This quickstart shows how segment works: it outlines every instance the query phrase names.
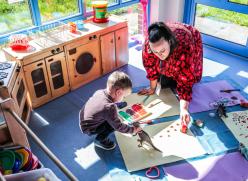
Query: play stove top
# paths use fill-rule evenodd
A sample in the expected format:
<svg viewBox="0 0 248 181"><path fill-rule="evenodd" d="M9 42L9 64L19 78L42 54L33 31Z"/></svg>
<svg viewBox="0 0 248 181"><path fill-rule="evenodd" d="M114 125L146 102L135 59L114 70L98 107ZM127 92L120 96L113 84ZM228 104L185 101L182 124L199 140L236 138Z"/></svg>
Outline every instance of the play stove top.
<svg viewBox="0 0 248 181"><path fill-rule="evenodd" d="M3 97L3 93L5 98L6 97L6 93L7 91L9 95L12 90L15 82L15 81L20 70L20 68L15 61L8 61L4 62L0 62L0 97Z"/></svg>
<svg viewBox="0 0 248 181"><path fill-rule="evenodd" d="M0 86L4 86L8 87L11 83L11 79L12 79L15 73L16 69L16 62L12 61L9 61L5 62L0 62Z"/></svg>

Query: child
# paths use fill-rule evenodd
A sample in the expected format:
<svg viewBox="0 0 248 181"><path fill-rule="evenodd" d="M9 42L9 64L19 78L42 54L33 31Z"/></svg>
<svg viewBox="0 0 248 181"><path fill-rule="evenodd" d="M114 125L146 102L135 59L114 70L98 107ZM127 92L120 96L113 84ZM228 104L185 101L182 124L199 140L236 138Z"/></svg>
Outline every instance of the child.
<svg viewBox="0 0 248 181"><path fill-rule="evenodd" d="M120 132L125 133L135 134L141 130L140 128L131 127L125 124L121 123L120 119L118 118L117 107L114 103L122 101L125 96L131 94L132 83L129 77L125 73L118 71L114 71L108 78L107 84L107 88L103 90L99 90L95 92L93 96L88 100L84 106L80 111L79 115L80 121L80 127L82 132L89 135L96 135L95 142L95 146L99 147L106 150L111 150L115 148L116 144L108 138L109 134L115 130Z"/></svg>

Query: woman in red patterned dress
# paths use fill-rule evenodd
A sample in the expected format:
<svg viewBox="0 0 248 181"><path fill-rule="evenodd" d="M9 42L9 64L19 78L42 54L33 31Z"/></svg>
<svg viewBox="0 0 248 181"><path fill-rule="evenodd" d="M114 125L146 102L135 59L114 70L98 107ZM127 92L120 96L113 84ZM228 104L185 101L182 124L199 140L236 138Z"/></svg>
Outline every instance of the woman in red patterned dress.
<svg viewBox="0 0 248 181"><path fill-rule="evenodd" d="M150 81L150 88L140 90L139 94L145 95L149 95L154 94L159 81L161 84L162 88L167 87L175 87L180 101L180 119L184 124L188 124L190 120L190 115L188 111L189 102L191 101L192 97L192 89L193 85L201 80L202 74L203 57L202 44L201 36L198 30L193 27L192 26L180 23L169 23L157 22L150 25L148 29L148 38L145 42L142 53L143 63L147 73L147 77Z"/></svg>

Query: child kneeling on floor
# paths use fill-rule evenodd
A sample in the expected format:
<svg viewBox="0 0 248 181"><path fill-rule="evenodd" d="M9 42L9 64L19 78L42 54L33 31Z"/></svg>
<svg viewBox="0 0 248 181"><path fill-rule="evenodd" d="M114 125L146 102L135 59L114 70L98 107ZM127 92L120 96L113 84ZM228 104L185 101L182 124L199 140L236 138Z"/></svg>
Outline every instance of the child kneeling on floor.
<svg viewBox="0 0 248 181"><path fill-rule="evenodd" d="M80 127L82 132L88 135L96 135L95 140L95 146L99 147L106 150L110 150L115 148L116 144L107 137L115 130L123 133L127 133L134 134L140 131L142 128L136 128L122 123L118 116L118 112L117 107L115 103L117 102L121 102L127 95L131 94L132 88L132 83L128 75L124 73L119 71L115 71L108 77L106 89L96 91L93 96L89 99L80 111L79 115L80 121Z"/></svg>

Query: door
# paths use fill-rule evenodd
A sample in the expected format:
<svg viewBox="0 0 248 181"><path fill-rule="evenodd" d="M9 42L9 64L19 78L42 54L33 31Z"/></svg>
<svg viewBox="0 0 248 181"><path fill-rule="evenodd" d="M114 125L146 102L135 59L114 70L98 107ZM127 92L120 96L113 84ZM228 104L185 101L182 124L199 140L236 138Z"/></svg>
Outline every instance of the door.
<svg viewBox="0 0 248 181"><path fill-rule="evenodd" d="M100 41L101 39L101 46L102 64L102 68L103 74L107 73L115 69L116 69L115 49L115 37L114 32L112 32L105 35L101 36Z"/></svg>
<svg viewBox="0 0 248 181"><path fill-rule="evenodd" d="M116 51L116 59L117 67L120 67L124 65L128 64L129 57L128 50L128 29L127 27L125 28L120 29L115 32Z"/></svg>
<svg viewBox="0 0 248 181"><path fill-rule="evenodd" d="M247 0L186 0L184 22L193 25L200 31L202 35L203 43L209 45L213 47L227 51L241 56L248 57L248 22L247 24L248 16L248 5Z"/></svg>
<svg viewBox="0 0 248 181"><path fill-rule="evenodd" d="M17 113L21 118L22 111L23 111L26 100L27 94L27 90L26 85L24 81L24 76L22 71L20 71L15 82L11 95L14 100L17 112Z"/></svg>
<svg viewBox="0 0 248 181"><path fill-rule="evenodd" d="M65 57L64 52L62 52L60 53L50 57L46 58L45 59L48 75L49 83L50 83L51 93L53 98L56 97L60 96L68 92L69 90L69 83L66 65Z"/></svg>
<svg viewBox="0 0 248 181"><path fill-rule="evenodd" d="M45 64L44 60L41 60L34 63L27 65L23 67L25 77L29 92L29 95L32 103L32 107L37 107L42 104L49 101L51 98L51 92L48 78Z"/></svg>

